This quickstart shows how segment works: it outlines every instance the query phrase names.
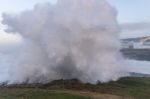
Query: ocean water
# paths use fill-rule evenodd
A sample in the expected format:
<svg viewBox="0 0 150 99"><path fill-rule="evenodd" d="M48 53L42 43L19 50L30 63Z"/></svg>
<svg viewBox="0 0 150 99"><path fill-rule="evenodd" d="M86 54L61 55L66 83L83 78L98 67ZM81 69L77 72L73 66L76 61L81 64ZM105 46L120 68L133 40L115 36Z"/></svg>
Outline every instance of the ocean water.
<svg viewBox="0 0 150 99"><path fill-rule="evenodd" d="M150 61L145 61L131 60L126 60L127 66L129 72L133 72L146 74L150 74Z"/></svg>

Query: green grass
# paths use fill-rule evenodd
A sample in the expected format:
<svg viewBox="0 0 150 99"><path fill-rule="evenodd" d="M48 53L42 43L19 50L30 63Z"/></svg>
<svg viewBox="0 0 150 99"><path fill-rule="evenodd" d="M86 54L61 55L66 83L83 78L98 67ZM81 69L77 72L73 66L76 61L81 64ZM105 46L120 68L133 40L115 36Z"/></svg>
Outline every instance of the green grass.
<svg viewBox="0 0 150 99"><path fill-rule="evenodd" d="M106 98L105 97L105 94L109 95L113 95L121 97L119 98L109 98L112 99L150 99L150 78L128 77L120 79L116 82L103 83L99 83L95 85L91 84L84 84L79 81L75 79L71 80L57 80L47 84L42 85L40 84L25 85L27 84L19 85L13 85L5 87L0 88L0 99L93 99L91 98L95 95L99 96L102 95L104 98L96 98L99 99L109 99L108 97ZM80 93L83 92L89 92L85 94ZM95 94L93 96L89 96L93 94Z"/></svg>
<svg viewBox="0 0 150 99"><path fill-rule="evenodd" d="M64 91L54 91L50 90L38 89L25 89L21 88L21 89L16 88L18 89L14 88L11 89L7 88L3 88L5 89L1 89L0 94L0 99L90 99L87 97L82 96L78 95L75 95L68 93Z"/></svg>
<svg viewBox="0 0 150 99"><path fill-rule="evenodd" d="M139 78L133 77L135 78L124 78L116 82L111 82L107 84L99 84L98 88L101 92L113 94L127 97L132 97L136 99L150 99L150 78Z"/></svg>

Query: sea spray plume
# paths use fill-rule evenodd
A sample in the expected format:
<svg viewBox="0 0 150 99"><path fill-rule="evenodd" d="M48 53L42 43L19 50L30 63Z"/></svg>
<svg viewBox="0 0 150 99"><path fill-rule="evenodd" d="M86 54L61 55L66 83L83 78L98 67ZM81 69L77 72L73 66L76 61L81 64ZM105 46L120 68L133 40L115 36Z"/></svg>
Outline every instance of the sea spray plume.
<svg viewBox="0 0 150 99"><path fill-rule="evenodd" d="M21 83L27 80L29 83L38 82L45 83L57 79L67 79L76 78L84 82L96 83L98 80L102 82L107 82L112 80L116 80L120 77L125 76L124 68L122 64L122 60L121 56L119 52L120 46L119 42L118 25L116 18L117 13L115 9L108 4L105 0L59 0L54 6L49 3L36 5L33 10L24 11L20 14L14 16L7 14L3 14L3 24L7 24L9 27L6 31L20 33L24 39L25 45L17 60L16 64L13 64L15 69L11 72L11 83Z"/></svg>

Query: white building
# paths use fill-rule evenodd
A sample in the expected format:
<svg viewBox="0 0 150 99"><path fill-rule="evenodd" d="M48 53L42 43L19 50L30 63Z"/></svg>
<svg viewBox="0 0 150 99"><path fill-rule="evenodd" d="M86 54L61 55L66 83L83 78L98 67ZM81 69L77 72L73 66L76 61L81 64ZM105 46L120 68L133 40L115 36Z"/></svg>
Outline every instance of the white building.
<svg viewBox="0 0 150 99"><path fill-rule="evenodd" d="M122 48L126 48L135 49L150 49L150 36L148 37L134 38L125 39L121 40Z"/></svg>

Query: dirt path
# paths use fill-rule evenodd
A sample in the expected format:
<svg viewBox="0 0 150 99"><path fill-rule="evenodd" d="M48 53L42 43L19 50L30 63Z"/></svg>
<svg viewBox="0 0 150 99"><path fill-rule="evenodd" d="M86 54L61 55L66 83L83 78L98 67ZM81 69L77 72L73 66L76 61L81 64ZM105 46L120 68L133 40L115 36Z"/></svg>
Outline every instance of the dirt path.
<svg viewBox="0 0 150 99"><path fill-rule="evenodd" d="M103 94L91 92L76 92L75 94L86 96L90 97L94 99L121 99L121 97L119 96L107 94Z"/></svg>
<svg viewBox="0 0 150 99"><path fill-rule="evenodd" d="M103 94L94 92L82 91L66 91L66 93L68 93L76 95L84 96L89 97L93 99L122 99L122 97L120 96L108 94Z"/></svg>

